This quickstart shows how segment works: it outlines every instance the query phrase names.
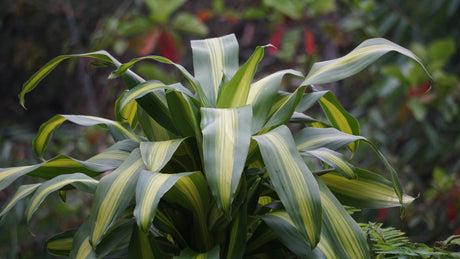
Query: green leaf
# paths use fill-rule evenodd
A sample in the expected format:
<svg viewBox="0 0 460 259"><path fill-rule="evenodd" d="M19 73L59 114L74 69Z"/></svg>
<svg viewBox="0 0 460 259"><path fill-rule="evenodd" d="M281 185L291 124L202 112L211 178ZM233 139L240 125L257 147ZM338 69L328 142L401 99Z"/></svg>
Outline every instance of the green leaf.
<svg viewBox="0 0 460 259"><path fill-rule="evenodd" d="M360 135L360 129L358 121L343 108L340 104L335 97L332 92L327 92L319 101L321 106L332 126L343 132L354 135ZM356 150L357 146L353 141L348 147L354 152Z"/></svg>
<svg viewBox="0 0 460 259"><path fill-rule="evenodd" d="M123 112L126 106L130 105L133 101L141 98L150 93L153 93L160 89L168 89L170 88L166 85L158 81L154 80L150 81L147 81L139 84L124 93L123 98L121 98L119 108L120 111Z"/></svg>
<svg viewBox="0 0 460 259"><path fill-rule="evenodd" d="M170 140L154 142L140 142L140 149L141 155L145 165L146 165L147 169L153 172L159 172L166 164L170 160L174 153L177 149L184 139L173 139L175 140Z"/></svg>
<svg viewBox="0 0 460 259"><path fill-rule="evenodd" d="M323 210L323 224L321 234L321 239L316 249L321 251L325 258L370 258L370 254L366 238L364 234L359 226L330 191L327 186L323 183L321 179L317 178L321 194L321 202ZM314 253L318 253L318 251L314 251Z"/></svg>
<svg viewBox="0 0 460 259"><path fill-rule="evenodd" d="M281 126L265 134L253 138L258 142L261 153L273 186L279 196L281 201L300 234L310 244L310 248L314 248L319 241L319 237L321 230L321 203L317 184L312 174L303 161L298 152L291 134L289 130L286 126Z"/></svg>
<svg viewBox="0 0 460 259"><path fill-rule="evenodd" d="M174 124L182 136L192 136L196 137L199 143L201 143L201 131L199 123L200 121L200 117L199 106L195 104L194 99L188 96L183 93L176 91L167 91L166 96Z"/></svg>
<svg viewBox="0 0 460 259"><path fill-rule="evenodd" d="M201 127L203 135L203 160L206 178L212 193L216 200L218 205L227 217L231 219L231 205L242 174L248 152L251 135L250 122L252 118L252 108L248 105L237 108L227 109L201 108Z"/></svg>
<svg viewBox="0 0 460 259"><path fill-rule="evenodd" d="M286 74L290 74L298 77L302 77L302 74L300 72L293 70L282 70L265 77L262 79L252 84L249 91L246 104L252 104L253 110L252 133L256 133L260 131L267 120L268 115L270 110L266 107L270 107L273 103L278 91L280 88L282 79Z"/></svg>
<svg viewBox="0 0 460 259"><path fill-rule="evenodd" d="M207 26L195 15L190 13L180 13L176 16L175 16L172 22L172 26L179 30L192 34L194 34L200 36L204 36L208 34L209 30Z"/></svg>
<svg viewBox="0 0 460 259"><path fill-rule="evenodd" d="M100 59L100 60L115 64L115 65L119 65L119 62L111 56L108 52L104 51L97 51L95 52L88 53L73 55L62 55L55 58L50 61L46 64L31 77L23 86L21 91L19 95L20 103L24 108L24 98L25 94L33 90L43 78L45 78L60 62L69 58L76 57L86 57Z"/></svg>
<svg viewBox="0 0 460 259"><path fill-rule="evenodd" d="M311 252L311 248L310 243L305 240L298 232L294 223L291 219L286 211L277 211L268 213L260 217L270 228L279 240L290 250L294 253L301 258L306 258Z"/></svg>
<svg viewBox="0 0 460 259"><path fill-rule="evenodd" d="M246 244L247 240L247 223L248 217L247 202L244 202L241 206L237 214L232 221L229 227L230 231L229 230L228 240L227 253L226 258L230 258L234 259L243 258L245 251Z"/></svg>
<svg viewBox="0 0 460 259"><path fill-rule="evenodd" d="M313 92L304 94L296 109L296 112L301 113L302 113L309 109L310 108L324 96L328 91L315 91Z"/></svg>
<svg viewBox="0 0 460 259"><path fill-rule="evenodd" d="M132 229L134 221L131 217L133 213L129 212L129 215L127 212L127 217L123 217L119 220L109 229L104 237L96 248L96 254L98 258L103 258L110 257L111 252L115 253L120 250L127 248L129 244L129 240L132 233Z"/></svg>
<svg viewBox="0 0 460 259"><path fill-rule="evenodd" d="M89 221L88 219L84 221L84 222L78 229L73 238L72 245L72 249L71 249L69 258L72 259L95 259L96 255L93 250L90 243L89 238Z"/></svg>
<svg viewBox="0 0 460 259"><path fill-rule="evenodd" d="M29 203L26 212L27 224L29 222L33 214L46 197L51 193L67 185L72 185L76 188L91 192L94 192L98 183L98 181L84 174L80 173L74 173L76 174L61 175L54 178L44 183L36 190Z"/></svg>
<svg viewBox="0 0 460 259"><path fill-rule="evenodd" d="M137 183L136 192L136 206L133 213L139 227L143 232L148 232L151 226L159 202L162 197L176 182L180 177L189 175L191 173L165 174L146 170L142 170Z"/></svg>
<svg viewBox="0 0 460 259"><path fill-rule="evenodd" d="M206 258L213 259L219 259L220 257L220 248L218 245L211 250L207 252L203 253L197 252L189 248L182 250L182 251L179 256L174 256L174 259L208 259Z"/></svg>
<svg viewBox="0 0 460 259"><path fill-rule="evenodd" d="M202 89L195 89L200 97L202 102L205 107L216 107L220 87L223 81L228 82L235 74L239 67L238 60L238 43L234 34L221 37L202 40L192 40L191 43L193 54L194 73Z"/></svg>
<svg viewBox="0 0 460 259"><path fill-rule="evenodd" d="M42 183L36 183L38 184L21 185L13 196L13 197L10 201L3 209L0 214L0 218L6 214L12 208L16 205L16 203L28 196L36 190L41 184Z"/></svg>
<svg viewBox="0 0 460 259"><path fill-rule="evenodd" d="M120 108L120 102L123 98L126 93L126 90L117 100L115 104L115 114L117 122L126 123L130 125L131 129L135 129L137 125L138 120L137 119L137 112L138 106L136 102L132 102L126 106L122 111Z"/></svg>
<svg viewBox="0 0 460 259"><path fill-rule="evenodd" d="M51 136L54 131L64 122L68 120L78 125L85 126L104 125L108 127L111 132L113 137L116 141L126 139L131 139L135 141L140 141L140 138L129 128L118 122L102 118L92 116L76 115L56 115L46 122L41 125L38 133L36 137L33 142L33 147L35 152L37 156L41 158L49 142Z"/></svg>
<svg viewBox="0 0 460 259"><path fill-rule="evenodd" d="M419 63L429 77L431 77L419 58L409 50L383 38L376 38L364 41L348 54L340 58L332 60L315 63L302 84L302 86L328 83L340 80L356 74L371 64L383 55L391 51L396 51L414 60Z"/></svg>
<svg viewBox="0 0 460 259"><path fill-rule="evenodd" d="M242 106L246 104L251 84L258 65L263 56L264 52L264 47L257 47L255 51L252 56L248 59L244 65L240 67L233 77L232 77L228 83L222 85L218 93L219 93L217 101L217 108L232 108Z"/></svg>
<svg viewBox="0 0 460 259"><path fill-rule="evenodd" d="M145 233L139 229L136 224L133 224L133 227L131 239L128 250L128 259L138 259L169 258L165 254L161 249L150 232Z"/></svg>
<svg viewBox="0 0 460 259"><path fill-rule="evenodd" d="M77 230L76 229L72 229L60 233L46 240L48 253L52 254L53 255L60 256L69 257L72 246L73 238Z"/></svg>
<svg viewBox="0 0 460 259"><path fill-rule="evenodd" d="M335 169L339 173L343 176L349 179L353 179L357 177L354 171L355 167L348 162L342 154L326 148L318 148L320 149L309 150L302 153L302 155L310 155L315 157L319 159Z"/></svg>
<svg viewBox="0 0 460 259"><path fill-rule="evenodd" d="M392 183L383 177L375 173L362 169L356 168L354 172L358 175L356 179L348 179L332 173L322 175L321 178L341 202L342 203L351 206L361 208L383 208L401 206L398 196L394 189ZM403 195L402 203L407 205L411 203L415 198L405 195Z"/></svg>
<svg viewBox="0 0 460 259"><path fill-rule="evenodd" d="M150 14L153 20L161 24L165 24L172 14L186 2L186 0L145 0L145 2L150 11Z"/></svg>
<svg viewBox="0 0 460 259"><path fill-rule="evenodd" d="M161 125L157 122L146 112L141 108L137 111L138 120L139 118L139 123L145 136L151 141L160 141L175 138L175 135Z"/></svg>
<svg viewBox="0 0 460 259"><path fill-rule="evenodd" d="M338 130L335 128L324 128L306 127L299 132L296 136L295 141L298 149L303 151L317 149L323 147L335 150L339 149L353 142L360 140L366 140L365 137L348 134Z"/></svg>
<svg viewBox="0 0 460 259"><path fill-rule="evenodd" d="M269 127L273 128L288 122L293 114L302 97L303 92L305 91L305 87L298 87L296 91L289 95L281 99L278 103L273 106L268 120L265 124L263 128L269 128Z"/></svg>
<svg viewBox="0 0 460 259"><path fill-rule="evenodd" d="M117 217L129 204L134 195L139 172L145 168L139 149L135 149L120 167L100 180L98 187L97 187L90 215L90 242L94 248L99 243L106 232L116 220Z"/></svg>
<svg viewBox="0 0 460 259"><path fill-rule="evenodd" d="M40 167L40 166L44 163L40 164L28 166L13 167L7 168L0 168L0 191L6 188L7 187L14 181L20 177Z"/></svg>

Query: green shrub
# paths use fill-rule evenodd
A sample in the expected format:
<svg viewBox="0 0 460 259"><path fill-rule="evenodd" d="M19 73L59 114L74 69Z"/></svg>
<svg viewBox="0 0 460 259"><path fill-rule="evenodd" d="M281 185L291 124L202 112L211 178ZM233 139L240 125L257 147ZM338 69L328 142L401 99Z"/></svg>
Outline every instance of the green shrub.
<svg viewBox="0 0 460 259"><path fill-rule="evenodd" d="M240 67L238 59L238 44L234 34L219 38L192 41L194 76L182 66L160 56L147 56L122 64L104 51L75 55L59 56L48 63L25 83L20 94L20 101L24 106L24 96L63 60L73 57L91 57L118 67L109 77L122 77L129 89L116 102L116 120L82 115L57 115L42 125L33 143L35 154L44 161L35 165L0 169L0 189L4 189L17 179L25 175L45 179L42 183L21 186L0 214L4 215L19 201L31 195L25 214L28 223L46 196L56 191L62 196L74 189L92 193L94 198L89 215L78 228L67 230L49 239L47 245L50 253L75 258L118 256L133 258L158 258L206 256L225 258L257 258L298 256L302 258L370 258L370 252L364 232L346 210L344 205L360 208L381 208L407 205L414 199L404 194L395 171L377 148L359 133L359 125L356 119L346 112L330 91L315 91L314 85L337 81L355 74L389 51L397 51L421 63L412 52L384 39L372 39L364 42L344 57L315 64L306 77L294 70L279 71L252 82L265 47L257 47L251 57ZM46 160L45 151L53 132L66 121L85 126L101 125L109 130L115 142L111 147L84 161L61 155ZM166 85L159 81L145 81L129 69L136 63L148 58L177 67L189 82L188 88L180 83ZM370 145L387 168L390 181L383 176L353 165L351 157L360 142ZM280 92L281 81L288 74L303 81L293 93ZM314 103L319 103L328 120L313 119L305 113ZM288 127L288 122L306 126L294 137Z"/></svg>

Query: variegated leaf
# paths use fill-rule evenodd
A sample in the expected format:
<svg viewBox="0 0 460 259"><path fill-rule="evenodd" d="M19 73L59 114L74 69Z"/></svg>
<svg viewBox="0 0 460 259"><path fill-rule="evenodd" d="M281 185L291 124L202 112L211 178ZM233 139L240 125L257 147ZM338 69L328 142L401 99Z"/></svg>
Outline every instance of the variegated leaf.
<svg viewBox="0 0 460 259"><path fill-rule="evenodd" d="M429 74L419 58L409 50L402 47L388 40L380 38L375 38L364 41L348 54L343 57L337 59L315 63L306 78L302 85L309 85L322 84L337 81L353 75L359 72L371 64L383 55L391 51L396 51L414 60L420 64L429 77Z"/></svg>
<svg viewBox="0 0 460 259"><path fill-rule="evenodd" d="M206 178L212 193L216 200L218 205L227 217L231 219L231 205L242 174L249 148L251 134L250 123L252 116L252 108L249 105L230 109L201 108L201 127L203 135L203 160Z"/></svg>
<svg viewBox="0 0 460 259"><path fill-rule="evenodd" d="M135 149L120 167L111 173L101 179L96 191L90 215L90 241L93 247L96 247L106 232L112 225L120 214L129 204L134 196L138 176L140 171L145 168L139 149Z"/></svg>
<svg viewBox="0 0 460 259"><path fill-rule="evenodd" d="M35 184L21 185L13 196L13 197L10 201L3 209L0 214L0 218L7 213L12 208L16 205L16 203L28 196L36 190L41 184L42 183L39 183Z"/></svg>
<svg viewBox="0 0 460 259"><path fill-rule="evenodd" d="M302 153L302 155L310 155L315 157L319 159L335 169L339 173L343 176L349 179L353 179L356 178L355 169L353 165L348 162L342 154L332 150L325 148L320 148L318 149L308 150Z"/></svg>
<svg viewBox="0 0 460 259"><path fill-rule="evenodd" d="M275 190L279 196L281 201L300 234L310 244L310 248L314 248L319 241L321 229L321 204L318 187L314 177L301 158L295 146L293 138L289 130L286 126L281 126L265 134L254 137L258 144L270 178Z"/></svg>

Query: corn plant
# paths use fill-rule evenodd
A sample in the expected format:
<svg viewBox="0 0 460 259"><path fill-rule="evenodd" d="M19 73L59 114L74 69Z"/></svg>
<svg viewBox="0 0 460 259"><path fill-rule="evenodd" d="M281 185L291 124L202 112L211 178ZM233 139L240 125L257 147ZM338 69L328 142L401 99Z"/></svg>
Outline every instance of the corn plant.
<svg viewBox="0 0 460 259"><path fill-rule="evenodd" d="M115 103L116 120L84 115L56 115L41 126L33 143L33 149L42 162L34 165L0 169L0 191L24 175L44 179L38 183L20 186L9 203L5 205L0 215L4 215L21 200L28 199L25 216L28 223L48 195L56 191L61 195L76 189L94 194L90 212L79 227L58 234L46 241L50 254L79 258L115 256L133 258L191 258L200 256L214 258L281 258L295 256L302 258L369 258L370 254L365 235L355 220L347 213L346 206L365 208L404 207L414 199L404 193L396 172L377 148L359 133L359 122L342 107L331 91L316 91L314 86L343 79L360 71L387 52L397 51L423 64L412 52L384 39L368 39L344 57L314 64L307 76L295 70L283 70L254 81L254 76L267 46L257 47L251 57L240 67L238 57L238 43L234 34L218 38L192 41L194 76L180 65L160 56L145 56L123 64L104 51L57 57L46 64L25 83L19 97L23 106L25 94L30 91L63 60L75 57L93 58L116 66L109 78L122 77L128 88ZM63 155L47 158L46 149L52 134L65 120L83 126L101 126L107 128L114 140L113 145L84 161ZM166 85L159 81L143 79L130 70L140 60L149 60L169 64L179 70L189 82L186 86L180 83ZM352 164L352 156L360 143L370 145L386 167L388 172L376 173ZM300 86L292 93L280 91L281 81L287 75L301 80ZM317 102L325 113L323 120L308 116L307 111ZM295 137L287 126L288 123L305 125Z"/></svg>

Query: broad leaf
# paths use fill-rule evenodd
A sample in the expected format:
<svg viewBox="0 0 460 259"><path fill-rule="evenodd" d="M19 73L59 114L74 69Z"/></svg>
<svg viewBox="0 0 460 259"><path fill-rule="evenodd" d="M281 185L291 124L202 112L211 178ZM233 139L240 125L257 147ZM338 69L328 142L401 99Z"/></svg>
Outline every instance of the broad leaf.
<svg viewBox="0 0 460 259"><path fill-rule="evenodd" d="M90 215L90 242L94 248L99 243L106 232L116 220L117 217L129 204L134 195L137 181L140 170L145 168L139 149L135 149L120 167L113 172L101 179L97 187Z"/></svg>
<svg viewBox="0 0 460 259"><path fill-rule="evenodd" d="M310 248L314 248L319 241L319 237L321 230L321 204L318 187L314 177L303 161L298 152L291 134L289 130L286 126L281 126L265 134L253 137L258 142L261 153L273 186L285 208L300 234L310 244Z"/></svg>
<svg viewBox="0 0 460 259"><path fill-rule="evenodd" d="M296 91L282 99L276 104L272 108L268 121L265 124L263 128L273 128L288 122L293 114L302 97L303 92L305 91L305 87L298 87Z"/></svg>
<svg viewBox="0 0 460 259"><path fill-rule="evenodd" d="M142 170L137 183L136 192L136 206L133 213L137 221L137 224L142 231L148 232L151 226L159 202L162 197L176 182L180 177L189 175L191 173L166 174L144 170Z"/></svg>
<svg viewBox="0 0 460 259"><path fill-rule="evenodd" d="M184 139L173 139L175 140L170 140L154 142L140 142L140 150L142 158L147 169L153 172L157 172L161 170L171 158L177 149Z"/></svg>
<svg viewBox="0 0 460 259"><path fill-rule="evenodd" d="M49 194L55 191L68 185L72 185L78 189L81 189L85 191L94 192L98 183L98 181L84 174L80 173L74 173L76 174L61 175L43 183L34 193L29 203L27 208L26 213L27 222L29 222L33 214L37 209L38 207Z"/></svg>
<svg viewBox="0 0 460 259"><path fill-rule="evenodd" d="M245 251L246 244L247 240L247 228L248 214L247 207L248 205L246 201L245 203L241 205L240 209L237 214L233 219L229 228L227 252L226 258L230 258L234 259L243 258Z"/></svg>
<svg viewBox="0 0 460 259"><path fill-rule="evenodd" d="M375 173L362 169L356 168L355 171L357 175L357 179L347 179L339 175L331 173L322 175L321 178L329 188L343 204L360 208L383 208L401 206L398 196L395 191L392 183L383 177ZM403 204L407 205L415 199L407 195L403 195L402 205Z"/></svg>
<svg viewBox="0 0 460 259"><path fill-rule="evenodd" d="M202 93L197 91L202 101L207 99L207 102L203 102L205 107L216 107L219 89L223 81L228 82L235 74L239 67L238 60L238 43L234 34L223 36L223 37L200 40L195 40L191 41L195 77L199 82L202 89ZM204 94L205 98L200 95Z"/></svg>
<svg viewBox="0 0 460 259"><path fill-rule="evenodd" d="M75 229L71 229L58 234L50 238L46 241L47 245L47 249L49 253L53 255L60 256L69 257L72 246L74 236L77 230Z"/></svg>
<svg viewBox="0 0 460 259"><path fill-rule="evenodd" d="M245 163L249 147L251 134L250 123L248 123L252 118L252 109L249 105L236 108L228 109L201 108L201 127L203 135L203 160L206 178L210 188L219 206L227 217L231 218L231 206Z"/></svg>
<svg viewBox="0 0 460 259"><path fill-rule="evenodd" d="M154 80L150 81L148 81L141 83L137 85L133 88L124 93L123 98L121 98L119 106L119 110L122 112L124 111L125 107L132 103L133 101L141 98L150 93L152 93L158 90L159 89L168 89L169 87L162 83L158 81ZM166 106L166 101L165 103L165 108Z"/></svg>
<svg viewBox="0 0 460 259"><path fill-rule="evenodd" d="M195 136L200 144L201 142L200 115L199 107L197 106L192 98L180 92L176 91L167 91L166 96L173 121L180 134L184 137L189 136Z"/></svg>
<svg viewBox="0 0 460 259"><path fill-rule="evenodd" d="M313 66L302 85L311 85L328 83L343 79L353 75L364 69L383 55L391 51L396 51L414 60L420 64L429 77L429 74L419 58L413 54L410 50L404 48L388 40L380 38L376 38L374 39L370 39L363 42L351 52L343 57L337 59L316 63Z"/></svg>
<svg viewBox="0 0 460 259"><path fill-rule="evenodd" d="M89 240L89 221L88 219L84 221L84 222L78 229L73 238L72 245L72 247L69 258L72 259L95 259L96 255L92 248L92 247Z"/></svg>
<svg viewBox="0 0 460 259"><path fill-rule="evenodd" d="M331 149L336 150L345 146L353 142L360 140L365 140L365 138L361 136L358 136L345 133L334 128L324 128L306 127L299 132L296 136L295 141L298 149L304 151L316 149L323 147Z"/></svg>
<svg viewBox="0 0 460 259"><path fill-rule="evenodd" d="M370 252L368 247L366 238L360 227L337 200L324 183L318 178L318 183L321 194L321 202L323 210L323 223L321 235L321 240L313 253L317 255L311 258L317 258L320 249L325 258L370 258Z"/></svg>
<svg viewBox="0 0 460 259"><path fill-rule="evenodd" d="M138 106L136 102L132 102L126 106L122 111L120 108L120 102L123 98L126 92L126 90L117 100L115 104L115 112L116 120L122 123L126 123L130 125L131 129L135 129L137 125L138 120L137 119L137 112Z"/></svg>
<svg viewBox="0 0 460 259"><path fill-rule="evenodd" d="M258 65L263 56L264 52L264 47L257 47L255 51L252 56L248 59L244 65L240 67L233 77L232 77L228 83L222 85L219 91L217 102L217 108L233 108L245 105L247 101L251 83L252 81Z"/></svg>

